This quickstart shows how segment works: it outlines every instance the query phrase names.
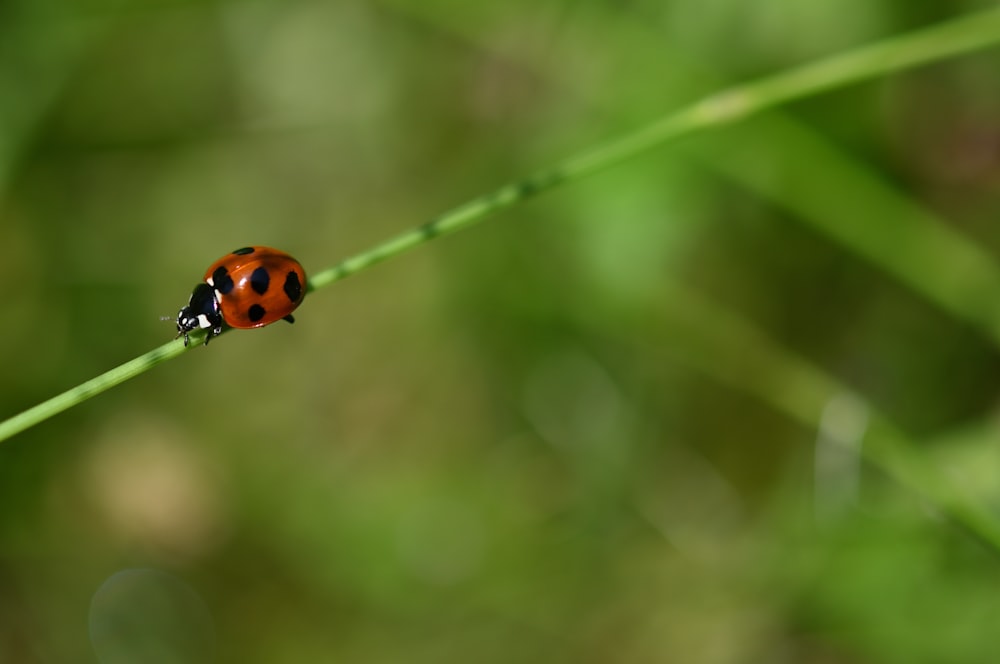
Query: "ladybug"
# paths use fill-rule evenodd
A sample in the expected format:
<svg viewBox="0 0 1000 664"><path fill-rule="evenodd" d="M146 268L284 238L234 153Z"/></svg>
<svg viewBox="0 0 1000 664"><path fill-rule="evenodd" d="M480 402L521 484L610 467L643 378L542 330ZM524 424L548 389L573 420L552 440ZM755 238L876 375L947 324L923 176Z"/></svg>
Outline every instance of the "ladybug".
<svg viewBox="0 0 1000 664"><path fill-rule="evenodd" d="M294 323L291 313L301 304L305 294L306 276L300 263L290 255L272 248L261 246L251 246L238 249L216 261L206 271L203 282L195 287L186 306L180 309L176 319L178 337L183 336L185 346L189 346L189 332L199 328L208 330L205 339L205 344L222 332L224 323L233 328L245 329L261 327L281 319Z"/></svg>

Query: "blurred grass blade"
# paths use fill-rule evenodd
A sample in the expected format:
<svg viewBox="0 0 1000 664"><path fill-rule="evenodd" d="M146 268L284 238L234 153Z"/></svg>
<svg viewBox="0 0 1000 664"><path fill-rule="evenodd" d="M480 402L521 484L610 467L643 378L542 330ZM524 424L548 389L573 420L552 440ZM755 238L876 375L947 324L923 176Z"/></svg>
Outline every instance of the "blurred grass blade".
<svg viewBox="0 0 1000 664"><path fill-rule="evenodd" d="M852 253L860 256L953 316L979 328L1000 348L1000 268L989 252L956 231L950 225L882 180L869 166L849 156L818 133L777 113L753 120L753 131L726 131L694 146L691 151L717 172L795 214L794 219L817 230ZM781 144L782 150L767 149Z"/></svg>
<svg viewBox="0 0 1000 664"><path fill-rule="evenodd" d="M106 21L63 19L54 23L42 21L30 28L14 23L0 25L0 42L6 50L18 54L17 58L0 57L0 111L0 200L2 200L9 180L16 171L17 162L29 147L37 128L75 71L80 59L109 26Z"/></svg>
<svg viewBox="0 0 1000 664"><path fill-rule="evenodd" d="M783 348L753 323L680 284L664 282L663 289L671 295L663 299L663 323L655 328L667 331L667 336L646 340L646 346L658 348L674 362L689 366L722 384L754 397L810 430L817 429L817 418L833 400L846 399L863 406L867 412L867 424L863 439L858 449L864 458L906 489L926 499L950 518L974 534L996 552L1000 553L1000 522L982 505L987 503L949 480L921 452L921 446L905 434L861 395L806 359ZM628 320L628 315L605 317L612 321Z"/></svg>

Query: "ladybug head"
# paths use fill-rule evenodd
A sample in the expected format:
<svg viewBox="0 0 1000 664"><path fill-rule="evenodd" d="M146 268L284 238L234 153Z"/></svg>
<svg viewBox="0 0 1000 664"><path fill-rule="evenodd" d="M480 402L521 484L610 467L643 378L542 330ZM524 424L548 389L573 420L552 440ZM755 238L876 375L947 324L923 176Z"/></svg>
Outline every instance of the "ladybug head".
<svg viewBox="0 0 1000 664"><path fill-rule="evenodd" d="M206 283L201 283L195 287L187 305L181 308L176 319L178 337L183 336L185 346L189 345L189 332L198 329L208 329L205 344L207 345L211 338L222 332L223 319L215 290Z"/></svg>

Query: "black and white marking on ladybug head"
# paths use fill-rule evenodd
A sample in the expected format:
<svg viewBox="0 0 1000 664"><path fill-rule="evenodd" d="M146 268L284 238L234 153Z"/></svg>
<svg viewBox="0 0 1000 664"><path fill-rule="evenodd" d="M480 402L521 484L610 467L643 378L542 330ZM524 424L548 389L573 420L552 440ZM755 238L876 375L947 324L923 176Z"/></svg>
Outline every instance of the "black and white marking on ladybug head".
<svg viewBox="0 0 1000 664"><path fill-rule="evenodd" d="M206 346L212 337L222 333L223 319L216 290L206 283L196 285L187 305L181 308L176 319L178 336L183 336L185 346L189 346L189 332L198 329L209 329L205 341Z"/></svg>

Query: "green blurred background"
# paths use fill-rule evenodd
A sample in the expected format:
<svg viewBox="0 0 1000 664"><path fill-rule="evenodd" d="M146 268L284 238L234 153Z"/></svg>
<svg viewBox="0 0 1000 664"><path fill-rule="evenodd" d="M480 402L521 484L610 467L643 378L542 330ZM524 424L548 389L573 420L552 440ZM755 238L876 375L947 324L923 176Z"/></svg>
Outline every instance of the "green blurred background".
<svg viewBox="0 0 1000 664"><path fill-rule="evenodd" d="M228 335L0 444L0 662L736 662L895 663L988 661L1000 640L1000 559L925 496L920 482L942 478L988 514L1000 514L997 393L1000 388L1000 48L833 92L647 155L310 295L292 325ZM0 5L0 227L2 299L0 417L6 417L171 339L174 316L209 263L238 246L263 243L289 251L313 273L469 199L730 84L989 6L989 2L885 0L547 0L543 1L7 0ZM897 460L869 465L852 452L875 419L891 423L904 447ZM927 464L931 475L900 485L893 464Z"/></svg>

